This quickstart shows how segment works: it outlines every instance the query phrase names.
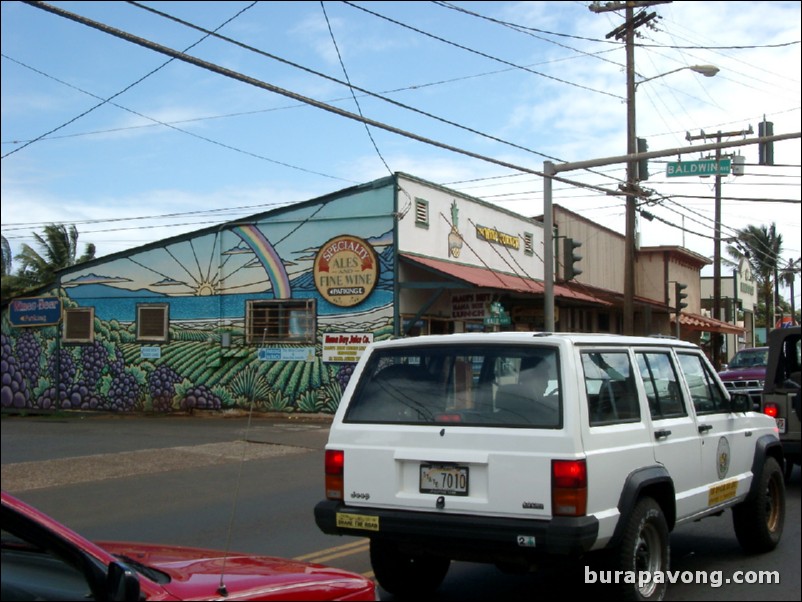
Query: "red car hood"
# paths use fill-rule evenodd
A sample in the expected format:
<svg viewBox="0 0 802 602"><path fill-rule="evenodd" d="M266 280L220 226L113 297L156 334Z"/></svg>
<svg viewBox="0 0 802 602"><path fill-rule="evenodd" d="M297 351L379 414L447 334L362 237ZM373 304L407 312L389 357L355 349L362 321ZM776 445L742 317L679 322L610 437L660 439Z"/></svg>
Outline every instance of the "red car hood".
<svg viewBox="0 0 802 602"><path fill-rule="evenodd" d="M765 378L766 370L765 366L760 367L738 368L724 371L719 373L719 377L724 381L751 380L762 380Z"/></svg>
<svg viewBox="0 0 802 602"><path fill-rule="evenodd" d="M372 581L365 579L363 583L354 579L353 574L334 568L271 557L262 557L232 552L225 556L220 551L170 546L98 541L98 545L116 556L126 557L165 573L170 577L169 583L159 584L165 591L179 600L210 600L214 599L243 600L375 600L375 588ZM221 583L225 585L225 596L219 592Z"/></svg>

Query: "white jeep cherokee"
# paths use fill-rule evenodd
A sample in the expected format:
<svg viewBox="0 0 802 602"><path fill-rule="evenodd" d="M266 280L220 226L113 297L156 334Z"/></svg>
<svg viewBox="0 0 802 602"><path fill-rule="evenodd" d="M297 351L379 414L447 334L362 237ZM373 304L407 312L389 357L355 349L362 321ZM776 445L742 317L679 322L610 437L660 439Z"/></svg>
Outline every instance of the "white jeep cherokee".
<svg viewBox="0 0 802 602"><path fill-rule="evenodd" d="M662 599L666 585L638 582L639 571L666 571L669 567L669 532L679 525L732 508L735 534L742 547L751 553L772 551L782 535L785 509L782 452L774 420L753 411L748 396L730 396L698 346L672 339L518 332L432 336L385 341L371 345L359 362L334 417L325 454L326 499L315 506L315 522L324 533L369 537L372 567L379 585L393 594L424 594L439 587L452 560L494 563L502 567L532 567L550 560L567 561L599 550L615 569L637 577L616 593L627 599Z"/></svg>

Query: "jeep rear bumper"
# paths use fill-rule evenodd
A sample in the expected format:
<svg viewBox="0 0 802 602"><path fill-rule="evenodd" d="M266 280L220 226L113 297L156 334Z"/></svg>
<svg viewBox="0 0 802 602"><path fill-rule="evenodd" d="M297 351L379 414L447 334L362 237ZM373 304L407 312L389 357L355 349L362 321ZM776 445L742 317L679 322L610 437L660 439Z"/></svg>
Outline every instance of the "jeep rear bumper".
<svg viewBox="0 0 802 602"><path fill-rule="evenodd" d="M316 505L314 512L317 525L326 534L368 537L391 541L410 551L418 549L427 553L445 555L454 560L499 561L511 558L530 559L546 556L579 557L589 550L596 541L599 527L596 517L556 517L550 520L520 519L399 510L352 507L336 501L322 501ZM347 524L352 526L338 526L338 514L341 518L340 525Z"/></svg>

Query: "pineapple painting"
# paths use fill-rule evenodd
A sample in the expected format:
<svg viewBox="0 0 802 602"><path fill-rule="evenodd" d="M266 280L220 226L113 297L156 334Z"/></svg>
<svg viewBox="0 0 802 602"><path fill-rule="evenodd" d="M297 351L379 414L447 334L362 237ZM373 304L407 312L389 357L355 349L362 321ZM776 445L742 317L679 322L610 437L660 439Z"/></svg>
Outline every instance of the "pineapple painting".
<svg viewBox="0 0 802 602"><path fill-rule="evenodd" d="M455 201L452 201L451 208L451 230L448 236L448 252L450 257L457 258L460 256L461 250L463 243L462 237L458 229L458 209Z"/></svg>

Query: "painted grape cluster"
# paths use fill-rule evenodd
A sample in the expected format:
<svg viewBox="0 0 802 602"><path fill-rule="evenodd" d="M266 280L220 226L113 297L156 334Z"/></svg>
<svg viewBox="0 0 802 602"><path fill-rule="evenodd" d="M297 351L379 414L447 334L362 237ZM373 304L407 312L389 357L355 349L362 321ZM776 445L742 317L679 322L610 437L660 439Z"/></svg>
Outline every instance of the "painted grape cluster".
<svg viewBox="0 0 802 602"><path fill-rule="evenodd" d="M161 365L148 375L148 386L151 397L153 411L166 412L172 411L173 398L176 396L176 390L175 385L183 379L170 367L166 365Z"/></svg>
<svg viewBox="0 0 802 602"><path fill-rule="evenodd" d="M3 408L22 408L26 406L27 392L27 387L23 371L21 370L17 359L12 352L10 340L3 333L0 342L1 351L0 360L0 368L2 376L2 385L0 389L0 399Z"/></svg>
<svg viewBox="0 0 802 602"><path fill-rule="evenodd" d="M336 378L340 385L342 390L345 389L351 377L353 370L354 364L342 364L337 373Z"/></svg>
<svg viewBox="0 0 802 602"><path fill-rule="evenodd" d="M204 385L200 385L191 388L187 390L180 404L182 410L189 411L197 409L201 409L214 410L222 408L221 400L210 389Z"/></svg>

